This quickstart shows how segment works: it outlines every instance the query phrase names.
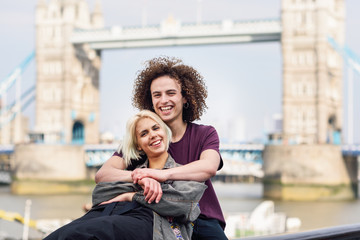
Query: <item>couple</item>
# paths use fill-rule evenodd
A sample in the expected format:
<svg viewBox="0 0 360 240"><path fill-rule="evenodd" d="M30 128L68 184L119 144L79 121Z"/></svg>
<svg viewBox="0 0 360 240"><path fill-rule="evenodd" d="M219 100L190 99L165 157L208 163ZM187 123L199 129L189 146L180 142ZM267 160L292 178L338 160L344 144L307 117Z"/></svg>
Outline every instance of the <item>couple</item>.
<svg viewBox="0 0 360 240"><path fill-rule="evenodd" d="M87 214L83 218L95 212L99 212L112 215L106 219L104 225L108 224L106 228L102 228L100 223L82 231L109 232L118 230L122 233L137 234L145 234L136 239L149 239L157 233L152 228L157 220L153 217L153 213L149 206L160 205L162 200L166 199L167 192L162 188L164 185L183 180L200 182L205 181L207 188L199 202L201 214L194 222L192 239L227 239L223 231L225 224L222 212L210 179L222 165L222 161L219 151L219 139L214 127L195 124L191 121L199 120L206 107L205 99L208 95L201 75L193 68L183 64L181 60L164 57L160 57L148 61L145 69L140 72L135 82L133 101L134 106L142 110L147 109L155 112L166 124L171 130L172 134L168 151L170 155L175 161L183 166L163 169L160 164L153 168L149 165L146 156L140 154L138 159L124 150L115 153L102 167L96 175L96 182L100 184L95 188L93 197L103 194L96 194L98 186L105 182L132 182L139 185L144 190L136 193L138 189L120 194L110 199L100 199L100 201L105 200L105 204L97 205ZM167 218L169 224L173 224L171 229L188 229L189 224L178 223ZM152 145L148 145L148 149L138 146L130 151L136 155L140 149L147 154ZM126 226L118 219L127 214L133 216L132 220L126 222ZM142 193L144 204L137 204L137 199ZM172 209L167 208L168 214L159 214L163 216L169 216ZM191 214L196 213L196 208L191 208ZM122 238L118 235L115 239L132 239L130 238ZM162 239L171 239L164 235ZM139 166L147 166L147 168L139 168ZM98 193L104 193L107 191L98 191ZM152 144L159 144L158 140ZM132 202L136 206L129 206ZM153 154L147 158L152 158ZM114 189L112 185L109 189Z"/></svg>

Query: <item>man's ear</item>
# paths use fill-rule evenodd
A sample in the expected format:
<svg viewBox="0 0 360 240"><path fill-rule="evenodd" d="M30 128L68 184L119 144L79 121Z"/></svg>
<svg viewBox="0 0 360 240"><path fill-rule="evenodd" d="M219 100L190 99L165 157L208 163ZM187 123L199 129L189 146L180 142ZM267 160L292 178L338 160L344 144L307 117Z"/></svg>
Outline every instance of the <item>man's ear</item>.
<svg viewBox="0 0 360 240"><path fill-rule="evenodd" d="M183 104L187 103L187 100L184 96L182 100Z"/></svg>

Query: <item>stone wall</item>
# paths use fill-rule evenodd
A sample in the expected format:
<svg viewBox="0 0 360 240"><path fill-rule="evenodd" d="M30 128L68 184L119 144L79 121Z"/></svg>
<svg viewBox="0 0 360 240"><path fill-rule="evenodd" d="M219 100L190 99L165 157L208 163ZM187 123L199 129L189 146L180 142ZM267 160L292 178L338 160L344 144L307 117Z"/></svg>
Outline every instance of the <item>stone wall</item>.
<svg viewBox="0 0 360 240"><path fill-rule="evenodd" d="M328 145L290 145L286 146L270 145L265 147L263 154L264 166L264 196L266 197L287 200L308 200L331 199L352 199L358 194L354 191L353 180L357 174L357 167L348 160L346 164L342 156L340 146Z"/></svg>
<svg viewBox="0 0 360 240"><path fill-rule="evenodd" d="M14 177L19 180L23 179L56 180L83 180L87 178L87 169L84 161L85 157L85 152L82 146L68 145L58 145L36 144L25 144L15 146L13 169L15 170Z"/></svg>

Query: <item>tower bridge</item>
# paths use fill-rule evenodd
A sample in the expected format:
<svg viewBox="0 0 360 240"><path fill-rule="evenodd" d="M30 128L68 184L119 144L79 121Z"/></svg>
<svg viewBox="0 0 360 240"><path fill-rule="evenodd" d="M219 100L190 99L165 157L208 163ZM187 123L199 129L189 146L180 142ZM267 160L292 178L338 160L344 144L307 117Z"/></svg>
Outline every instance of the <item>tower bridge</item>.
<svg viewBox="0 0 360 240"><path fill-rule="evenodd" d="M60 176L62 171L72 177L86 176L77 174L86 170L83 163L74 165L73 160L83 161L85 152L90 160L88 164L96 165L103 161L99 154L100 150L83 149L83 145L88 146L96 146L99 142L99 87L101 63L101 51L111 49L171 46L254 43L269 41L281 42L283 71L283 92L282 96L283 128L280 137L281 145L264 145L261 150L242 150L222 149L224 155L229 157L240 156L261 158L264 163L265 195L269 197L286 198L285 193L290 191L286 186L316 184L334 187L345 186L344 195L334 198L348 198L352 196L348 190L352 184L348 170L354 171L354 166L347 168L341 153L350 153L357 157L357 150L341 150L343 118L343 94L342 90L343 76L343 59L352 60L347 62L355 71L359 72L360 60L348 51L343 51L344 41L345 9L344 0L313 1L309 0L300 1L282 0L281 19L275 19L246 21L226 20L211 22L186 23L170 18L157 25L136 27L116 26L105 28L100 1L96 1L94 11L90 13L85 0L71 1L39 0L36 9L36 47L35 56L37 68L36 99L36 120L33 134L36 143L47 143L46 148L39 145L39 152L51 154L51 159L56 163L61 161L64 166L73 166L72 176L67 167L57 170L58 165L46 162L44 155L32 154L33 159L26 158L26 151L35 151L36 147L17 144L25 141L19 137L10 137L12 129L19 131L18 127L5 124L5 111L1 111L1 144L15 144L15 163L19 173L18 177L26 176L29 166L35 168L32 173L41 172L38 168L46 168L49 177L54 176L53 171ZM3 94L2 99L2 110L6 109L5 98ZM13 112L20 113L22 108L17 106ZM62 155L54 156L53 151L60 151ZM0 89L5 89L6 81L1 83Z"/></svg>

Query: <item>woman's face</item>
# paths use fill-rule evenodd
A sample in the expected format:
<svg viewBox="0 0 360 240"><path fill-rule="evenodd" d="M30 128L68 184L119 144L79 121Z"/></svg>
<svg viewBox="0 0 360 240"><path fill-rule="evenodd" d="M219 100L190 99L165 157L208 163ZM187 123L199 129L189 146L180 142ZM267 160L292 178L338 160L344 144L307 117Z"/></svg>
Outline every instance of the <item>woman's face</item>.
<svg viewBox="0 0 360 240"><path fill-rule="evenodd" d="M182 96L180 84L175 80L167 76L163 76L153 80L151 84L150 88L152 99L153 106L155 111L165 123L169 124L170 123L177 120L182 120L183 110L183 105L187 100Z"/></svg>
<svg viewBox="0 0 360 240"><path fill-rule="evenodd" d="M137 122L135 132L136 130L136 137L138 145L138 150L143 150L148 157L155 157L165 152L166 148L167 137L165 131L157 122L150 118L144 117L146 118L142 118Z"/></svg>

